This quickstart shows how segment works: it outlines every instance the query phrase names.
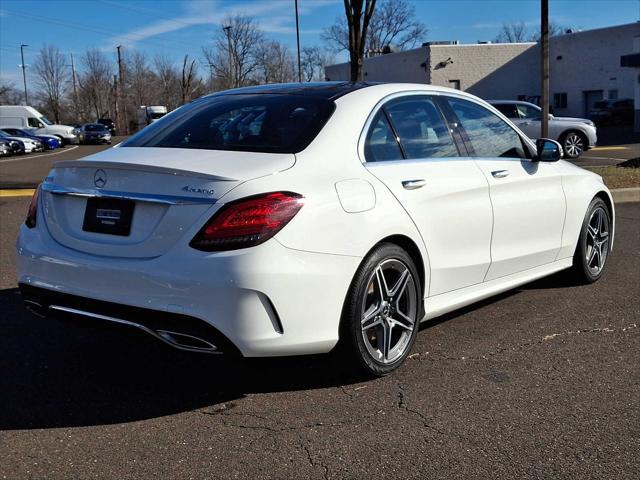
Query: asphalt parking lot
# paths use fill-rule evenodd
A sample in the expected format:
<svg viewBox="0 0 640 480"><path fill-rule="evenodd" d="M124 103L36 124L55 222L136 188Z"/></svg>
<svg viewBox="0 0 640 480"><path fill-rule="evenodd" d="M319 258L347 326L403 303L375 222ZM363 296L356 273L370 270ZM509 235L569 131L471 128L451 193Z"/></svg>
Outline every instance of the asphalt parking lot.
<svg viewBox="0 0 640 480"><path fill-rule="evenodd" d="M15 286L14 240L27 208L28 197L0 197L0 478L357 478L636 479L640 470L640 362L640 204L618 205L615 247L604 278L593 286L575 286L561 273L425 324L406 365L390 377L369 382L351 376L343 366L325 356L288 359L239 361L177 352L137 333L43 320L24 310ZM33 178L45 176L54 156L0 164L3 186L28 187ZM59 155L57 159L84 155L101 147L80 147Z"/></svg>

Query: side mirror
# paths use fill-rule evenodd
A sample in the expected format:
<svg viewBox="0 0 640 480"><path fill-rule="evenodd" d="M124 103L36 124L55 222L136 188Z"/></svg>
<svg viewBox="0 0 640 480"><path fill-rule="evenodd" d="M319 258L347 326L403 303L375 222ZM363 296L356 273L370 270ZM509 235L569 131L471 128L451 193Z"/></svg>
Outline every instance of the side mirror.
<svg viewBox="0 0 640 480"><path fill-rule="evenodd" d="M38 128L44 128L44 124L40 122L38 124Z"/></svg>
<svg viewBox="0 0 640 480"><path fill-rule="evenodd" d="M559 161L562 157L562 148L560 144L556 141L551 139L546 138L536 139L536 148L537 152L534 161L551 162Z"/></svg>

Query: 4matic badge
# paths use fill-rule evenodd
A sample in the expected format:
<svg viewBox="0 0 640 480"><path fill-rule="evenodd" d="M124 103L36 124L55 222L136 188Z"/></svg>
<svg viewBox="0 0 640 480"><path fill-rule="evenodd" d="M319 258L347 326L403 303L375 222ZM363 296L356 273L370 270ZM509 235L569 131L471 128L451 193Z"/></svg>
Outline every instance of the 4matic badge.
<svg viewBox="0 0 640 480"><path fill-rule="evenodd" d="M214 190L212 189L198 187L194 187L187 185L182 188L182 190L186 192L203 194L212 195L214 194Z"/></svg>

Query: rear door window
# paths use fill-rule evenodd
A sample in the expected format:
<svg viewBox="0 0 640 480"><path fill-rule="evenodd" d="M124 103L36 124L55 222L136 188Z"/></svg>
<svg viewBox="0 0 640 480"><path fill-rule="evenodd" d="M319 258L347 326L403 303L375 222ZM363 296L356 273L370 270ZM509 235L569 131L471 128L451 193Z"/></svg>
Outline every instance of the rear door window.
<svg viewBox="0 0 640 480"><path fill-rule="evenodd" d="M515 104L495 104L494 107L504 115L508 118L513 119L519 118L519 115L517 110Z"/></svg>
<svg viewBox="0 0 640 480"><path fill-rule="evenodd" d="M458 151L447 125L439 109L431 98L420 96L409 96L391 102L384 107L388 114L398 136L406 158L411 159L420 159L446 157L459 157Z"/></svg>
<svg viewBox="0 0 640 480"><path fill-rule="evenodd" d="M376 115L370 127L365 140L365 160L368 162L391 161L404 159L395 135L389 123L383 110L381 108Z"/></svg>

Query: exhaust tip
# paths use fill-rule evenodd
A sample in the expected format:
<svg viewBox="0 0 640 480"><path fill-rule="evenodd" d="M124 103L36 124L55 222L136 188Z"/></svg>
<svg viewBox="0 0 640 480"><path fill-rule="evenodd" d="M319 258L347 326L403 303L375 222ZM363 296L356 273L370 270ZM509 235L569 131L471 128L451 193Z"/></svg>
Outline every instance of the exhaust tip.
<svg viewBox="0 0 640 480"><path fill-rule="evenodd" d="M201 338L186 334L172 331L162 330L156 330L156 333L163 339L169 343L183 349L194 350L212 353L218 351L218 347L208 341Z"/></svg>

